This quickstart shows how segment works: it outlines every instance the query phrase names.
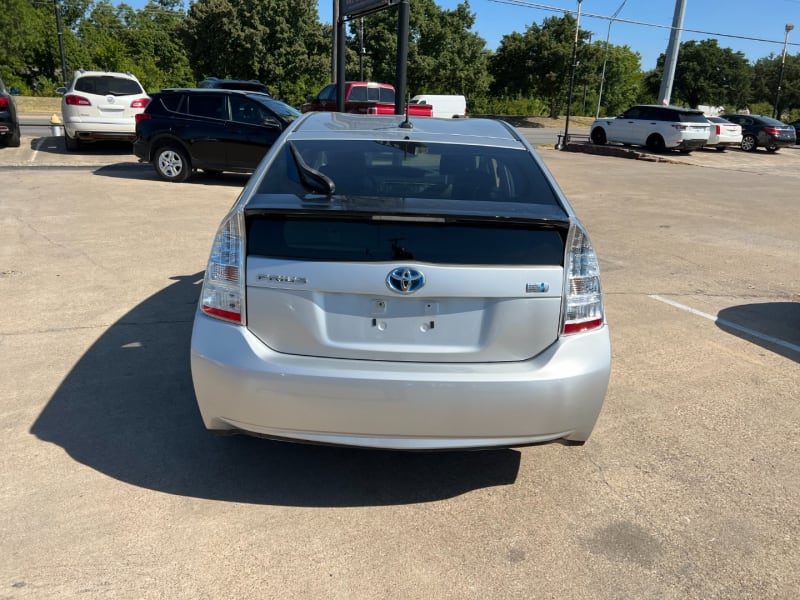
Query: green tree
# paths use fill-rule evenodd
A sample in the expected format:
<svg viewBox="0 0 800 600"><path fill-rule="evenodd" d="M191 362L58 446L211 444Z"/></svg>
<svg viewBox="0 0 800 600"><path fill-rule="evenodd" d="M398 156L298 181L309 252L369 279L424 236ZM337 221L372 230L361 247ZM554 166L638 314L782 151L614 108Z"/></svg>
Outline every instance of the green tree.
<svg viewBox="0 0 800 600"><path fill-rule="evenodd" d="M781 55L776 56L771 54L767 57L759 59L753 66L753 75L751 103L761 103L773 107L778 93L778 84L782 59ZM800 54L794 56L787 54L785 60L784 69L778 106L778 119L792 120L787 114L795 115L800 108Z"/></svg>
<svg viewBox="0 0 800 600"><path fill-rule="evenodd" d="M567 14L562 17L550 17L545 19L541 25L534 23L522 34L516 32L502 37L500 45L490 61L490 73L494 79L492 89L495 94L509 96L519 95L528 96L539 96L547 101L550 117L555 118L566 105L572 67L572 54L577 20L571 15ZM586 42L592 33L581 29L578 35L577 62L587 74L595 72L599 57L599 48ZM580 81L576 76L576 84Z"/></svg>
<svg viewBox="0 0 800 600"><path fill-rule="evenodd" d="M695 108L701 105L724 106L732 108L742 107L749 101L753 70L743 53L720 47L715 39L681 43L671 97L672 104L686 104ZM653 96L657 96L664 68L665 57L663 53L657 61L656 69L647 75L646 82L649 91Z"/></svg>
<svg viewBox="0 0 800 600"><path fill-rule="evenodd" d="M329 44L323 37L324 31L318 20L316 0L199 0L191 4L181 31L189 59L198 79L208 76L259 79L284 99L296 104L330 78Z"/></svg>
<svg viewBox="0 0 800 600"><path fill-rule="evenodd" d="M459 3L453 10L443 10L432 0L416 0L410 5L407 75L408 90L413 95L425 93L434 94L461 94L471 98L487 94L489 86L488 59L490 53L485 49L485 42L477 33L470 31L476 21L468 2ZM392 84L396 79L398 12L397 8L389 8L364 18L366 56L365 65L365 78ZM358 77L358 60L350 60L349 56L358 56L357 21L351 24L351 36L348 43L347 77Z"/></svg>
<svg viewBox="0 0 800 600"><path fill-rule="evenodd" d="M610 116L617 115L636 103L642 88L643 76L641 70L640 55L632 50L628 45L618 46L609 43L602 94L600 101L600 114ZM605 42L598 42L602 48L603 57L605 55ZM597 97L592 106L597 107ZM602 61L599 68L602 76Z"/></svg>

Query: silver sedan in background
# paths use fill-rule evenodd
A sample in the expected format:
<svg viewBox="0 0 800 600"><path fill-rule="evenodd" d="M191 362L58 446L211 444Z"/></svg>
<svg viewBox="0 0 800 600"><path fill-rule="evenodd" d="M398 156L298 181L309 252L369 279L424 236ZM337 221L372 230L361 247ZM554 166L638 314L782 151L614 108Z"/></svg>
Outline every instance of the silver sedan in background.
<svg viewBox="0 0 800 600"><path fill-rule="evenodd" d="M191 354L194 387L205 427L216 433L241 433L302 442L413 450L520 446L562 439L580 444L588 439L602 407L610 374L610 340L604 312L597 257L587 232L535 151L511 126L495 120L439 120L313 112L291 124L265 158L222 223L214 239L193 328Z"/></svg>

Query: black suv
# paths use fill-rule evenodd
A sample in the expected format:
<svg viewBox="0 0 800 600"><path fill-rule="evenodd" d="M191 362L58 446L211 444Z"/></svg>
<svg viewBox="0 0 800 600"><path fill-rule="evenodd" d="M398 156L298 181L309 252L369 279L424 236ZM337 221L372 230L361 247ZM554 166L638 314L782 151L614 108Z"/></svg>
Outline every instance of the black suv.
<svg viewBox="0 0 800 600"><path fill-rule="evenodd" d="M222 79L214 77L209 77L198 83L198 88L223 89L236 90L255 91L271 95L267 87L261 82L257 80Z"/></svg>
<svg viewBox="0 0 800 600"><path fill-rule="evenodd" d="M740 146L742 150L750 152L754 151L760 146L764 147L768 152L776 152L780 147L793 146L796 142L796 134L793 127L773 118L761 115L737 114L724 114L720 116L734 123L741 125L743 137Z"/></svg>
<svg viewBox="0 0 800 600"><path fill-rule="evenodd" d="M20 126L13 97L7 90L1 79L0 82L0 142L10 147L19 147L21 142Z"/></svg>
<svg viewBox="0 0 800 600"><path fill-rule="evenodd" d="M208 173L227 171L250 173L257 167L266 152L289 124L301 115L296 109L263 93L220 89L166 89L153 95L145 111L136 117L136 140L133 145L134 152L141 161L153 163L157 175L165 181L185 182L196 168Z"/></svg>

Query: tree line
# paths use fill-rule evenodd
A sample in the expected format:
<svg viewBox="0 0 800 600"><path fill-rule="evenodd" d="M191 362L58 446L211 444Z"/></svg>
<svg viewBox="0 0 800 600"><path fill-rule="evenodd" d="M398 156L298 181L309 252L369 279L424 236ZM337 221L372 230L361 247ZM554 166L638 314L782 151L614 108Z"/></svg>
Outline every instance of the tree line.
<svg viewBox="0 0 800 600"><path fill-rule="evenodd" d="M330 81L332 26L319 21L316 0L194 0L186 11L180 0L151 0L140 9L103 0L6 0L7 8L0 13L0 31L11 32L0 47L0 78L23 94L51 96L75 69L129 71L137 76L149 93L165 87L192 86L207 76L262 80L277 97L297 106ZM441 9L433 0L414 0L411 5L407 71L408 90L413 94L464 94L471 113L555 116L566 113L576 22L572 15L549 18L504 36L493 52L473 29L476 18L467 0L450 10ZM752 63L741 53L720 46L715 38L681 43L671 103L689 106L709 105L771 114L781 76L781 56L771 54ZM578 34L572 115L615 115L635 103L655 103L665 62L663 54L652 71L642 72L639 54L628 46L592 40L591 32L581 29ZM395 82L397 11L391 8L349 22L346 49L346 79ZM800 55L788 56L783 67L779 114L786 120L800 116ZM60 7L61 33L68 74L63 76L55 7Z"/></svg>

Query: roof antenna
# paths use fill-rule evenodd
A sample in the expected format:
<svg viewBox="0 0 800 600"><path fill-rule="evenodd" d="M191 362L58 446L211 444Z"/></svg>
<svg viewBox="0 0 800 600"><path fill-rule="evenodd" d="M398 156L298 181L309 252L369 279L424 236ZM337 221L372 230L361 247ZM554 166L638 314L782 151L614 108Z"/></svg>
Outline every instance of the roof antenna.
<svg viewBox="0 0 800 600"><path fill-rule="evenodd" d="M407 100L405 106L405 120L398 126L401 128L412 129L413 125L409 119L409 114L410 94L407 94Z"/></svg>

